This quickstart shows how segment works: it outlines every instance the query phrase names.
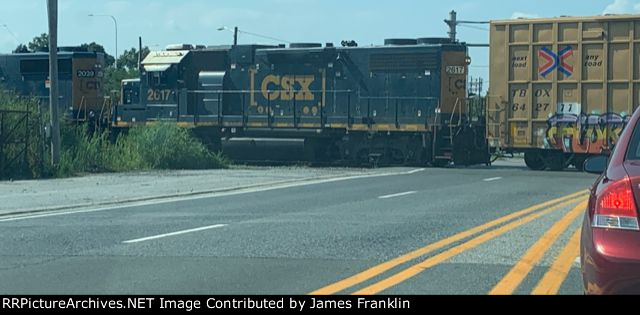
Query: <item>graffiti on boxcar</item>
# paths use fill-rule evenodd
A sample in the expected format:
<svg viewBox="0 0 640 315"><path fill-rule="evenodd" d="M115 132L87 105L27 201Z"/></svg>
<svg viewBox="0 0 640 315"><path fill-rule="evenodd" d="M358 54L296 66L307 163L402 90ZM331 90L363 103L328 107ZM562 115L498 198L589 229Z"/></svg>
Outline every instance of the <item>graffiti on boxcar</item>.
<svg viewBox="0 0 640 315"><path fill-rule="evenodd" d="M616 143L625 127L629 121L630 115L621 115L617 113L595 114L588 115L583 113L579 115L573 114L561 114L559 113L551 117L548 121L548 127L545 139L545 147L551 149L560 149L567 153L588 153L597 154L601 153L603 149L609 148Z"/></svg>

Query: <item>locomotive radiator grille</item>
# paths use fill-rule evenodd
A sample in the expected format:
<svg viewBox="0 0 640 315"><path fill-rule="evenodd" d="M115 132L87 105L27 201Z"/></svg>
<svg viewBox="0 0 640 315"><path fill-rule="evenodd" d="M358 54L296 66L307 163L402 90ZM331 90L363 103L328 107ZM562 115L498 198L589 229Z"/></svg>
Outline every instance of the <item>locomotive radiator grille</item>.
<svg viewBox="0 0 640 315"><path fill-rule="evenodd" d="M413 53L411 54L374 54L370 56L370 60L369 67L372 72L420 72L429 69L436 69L438 66L438 61L435 54L419 54Z"/></svg>

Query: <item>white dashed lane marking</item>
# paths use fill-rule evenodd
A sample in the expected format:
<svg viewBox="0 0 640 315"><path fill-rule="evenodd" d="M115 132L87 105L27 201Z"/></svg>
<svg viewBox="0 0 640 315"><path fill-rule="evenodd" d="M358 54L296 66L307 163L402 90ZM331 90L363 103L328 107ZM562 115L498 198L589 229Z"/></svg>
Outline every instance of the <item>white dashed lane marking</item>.
<svg viewBox="0 0 640 315"><path fill-rule="evenodd" d="M415 194L418 192L414 191L408 191L410 192L406 192L389 195L381 196L377 198L379 199L387 199L399 197Z"/></svg>
<svg viewBox="0 0 640 315"><path fill-rule="evenodd" d="M203 231L213 229L225 227L228 226L225 224L217 224L219 225L215 225L198 228L181 231L164 234L137 239L125 241L122 243L129 244L136 243L153 240L169 237L174 236Z"/></svg>

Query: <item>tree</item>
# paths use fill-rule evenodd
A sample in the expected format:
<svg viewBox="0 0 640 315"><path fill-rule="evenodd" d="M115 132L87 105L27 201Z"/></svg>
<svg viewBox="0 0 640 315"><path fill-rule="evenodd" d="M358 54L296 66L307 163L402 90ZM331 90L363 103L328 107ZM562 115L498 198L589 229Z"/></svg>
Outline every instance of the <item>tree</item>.
<svg viewBox="0 0 640 315"><path fill-rule="evenodd" d="M113 66L115 62L115 58L112 56L106 53L105 48L101 45L97 43L93 42L87 44L87 43L80 45L80 47L86 49L91 52L103 53L105 58L105 67L109 67Z"/></svg>
<svg viewBox="0 0 640 315"><path fill-rule="evenodd" d="M48 42L49 40L47 32L40 35L41 36L34 37L34 39L26 45L21 44L12 52L17 53L23 53L43 51L48 51L49 49ZM105 67L111 67L115 62L115 58L112 56L106 53L105 48L101 45L95 42L81 44L80 47L85 49L91 52L103 53L105 60Z"/></svg>
<svg viewBox="0 0 640 315"><path fill-rule="evenodd" d="M105 92L109 93L119 99L122 80L128 79L139 78L140 75L138 67L138 51L135 47L125 51L118 59L118 67L110 66L106 69L104 78ZM150 49L147 47L142 48L142 56L143 60L150 52Z"/></svg>
<svg viewBox="0 0 640 315"><path fill-rule="evenodd" d="M47 33L43 33L39 36L34 37L32 41L27 44L29 51L33 52L42 51L49 51L49 37Z"/></svg>
<svg viewBox="0 0 640 315"><path fill-rule="evenodd" d="M23 44L19 44L15 50L13 50L13 53L28 53L30 52L28 47L27 46Z"/></svg>
<svg viewBox="0 0 640 315"><path fill-rule="evenodd" d="M120 96L120 92L121 84L122 80L128 79L139 78L140 74L137 68L128 70L121 68L110 67L105 70L104 85L104 92L115 97L117 100Z"/></svg>
<svg viewBox="0 0 640 315"><path fill-rule="evenodd" d="M139 52L136 48L132 48L129 50L125 50L123 54L118 58L118 68L127 70L128 71L138 69L138 56ZM142 50L142 60L150 53L149 47L144 47Z"/></svg>

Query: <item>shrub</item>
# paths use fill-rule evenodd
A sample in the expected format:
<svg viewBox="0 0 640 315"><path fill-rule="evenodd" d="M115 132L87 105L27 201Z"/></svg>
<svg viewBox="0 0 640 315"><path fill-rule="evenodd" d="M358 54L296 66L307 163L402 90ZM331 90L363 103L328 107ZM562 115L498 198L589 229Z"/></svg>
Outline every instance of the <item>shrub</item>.
<svg viewBox="0 0 640 315"><path fill-rule="evenodd" d="M221 155L210 153L206 146L186 129L171 123L158 123L151 126L132 128L127 135L119 138L116 144L120 157L125 158L118 164L125 165L129 162L135 165L153 169L205 169L226 167L228 163Z"/></svg>
<svg viewBox="0 0 640 315"><path fill-rule="evenodd" d="M65 177L87 172L103 172L114 171L110 159L114 156L115 150L114 146L109 141L109 136L107 131L100 133L91 133L88 129L87 125L76 125L69 124L65 125L61 125L61 157L60 164L55 170L56 177Z"/></svg>
<svg viewBox="0 0 640 315"><path fill-rule="evenodd" d="M26 98L9 91L4 91L0 86L0 110L29 112L28 121L22 120L23 114L6 114L3 118L4 126L10 126L11 132L4 130L4 139L19 144L5 144L0 152L0 179L19 178L67 177L81 173L96 172L117 172L154 169L209 169L226 167L229 163L222 155L209 152L206 146L187 129L180 127L173 123L160 123L148 126L134 128L120 135L116 141L111 141L109 131L91 131L88 124L65 123L62 119L60 124L61 140L61 163L56 167L51 166L49 140L45 136L45 127L49 120L46 110L35 98ZM21 154L25 147L22 143L23 138L29 140L25 153Z"/></svg>
<svg viewBox="0 0 640 315"><path fill-rule="evenodd" d="M61 163L57 169L56 176L68 176L84 172L117 172L154 169L208 169L223 168L227 166L228 162L222 155L210 153L204 144L192 135L188 130L171 123L159 123L151 126L139 127L134 128L120 135L114 143L110 142L108 132L90 134L86 127L78 127L68 126L62 134L62 154Z"/></svg>

